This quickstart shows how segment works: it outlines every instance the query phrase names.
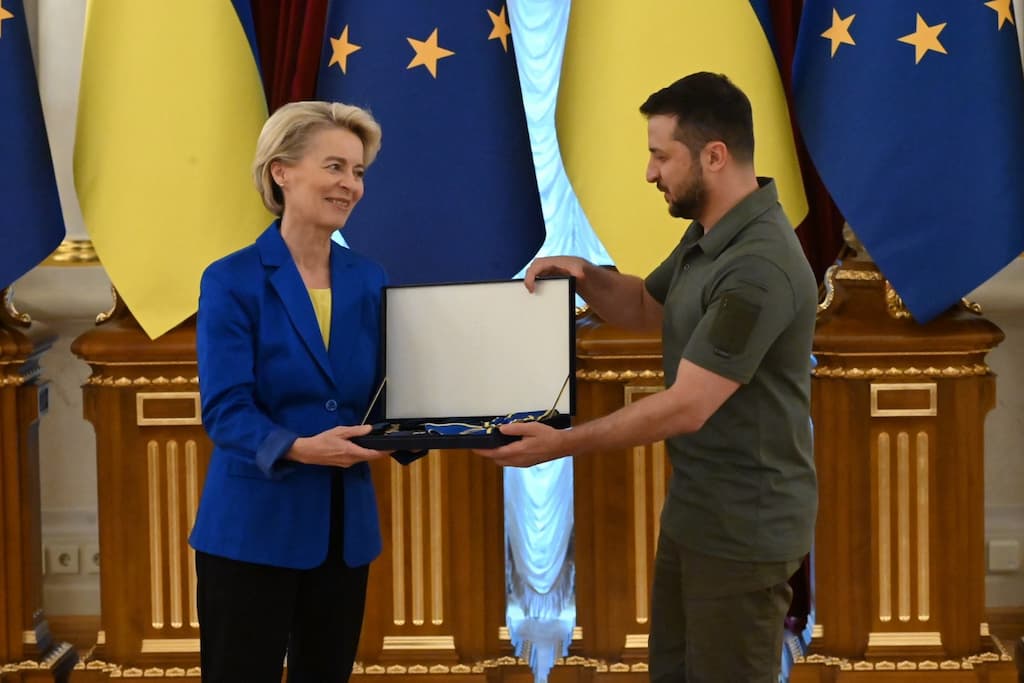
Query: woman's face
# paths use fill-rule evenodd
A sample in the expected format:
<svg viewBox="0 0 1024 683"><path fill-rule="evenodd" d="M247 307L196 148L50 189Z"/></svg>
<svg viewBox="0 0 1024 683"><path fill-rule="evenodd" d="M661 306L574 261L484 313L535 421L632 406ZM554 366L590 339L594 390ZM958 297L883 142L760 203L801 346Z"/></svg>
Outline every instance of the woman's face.
<svg viewBox="0 0 1024 683"><path fill-rule="evenodd" d="M327 128L314 133L304 154L293 166L274 161L271 169L274 180L281 188L284 198L284 214L292 221L331 231L344 226L352 210L364 193L363 178L365 171L362 140L350 130L341 128Z"/></svg>

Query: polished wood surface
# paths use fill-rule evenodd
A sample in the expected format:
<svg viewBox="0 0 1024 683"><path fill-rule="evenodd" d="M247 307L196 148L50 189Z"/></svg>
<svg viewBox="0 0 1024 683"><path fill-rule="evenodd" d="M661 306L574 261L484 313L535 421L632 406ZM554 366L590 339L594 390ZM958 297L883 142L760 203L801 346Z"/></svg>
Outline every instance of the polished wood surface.
<svg viewBox="0 0 1024 683"><path fill-rule="evenodd" d="M854 256L827 274L828 292L820 309L813 351L818 362L812 381L812 408L820 499L814 553L816 624L808 658L795 666L792 681L901 680L1009 680L1012 665L1003 644L989 636L984 617L984 417L994 405L996 379L984 361L987 353L1004 339L1000 329L963 305L922 326L913 321L872 261Z"/></svg>
<svg viewBox="0 0 1024 683"><path fill-rule="evenodd" d="M984 365L984 354L1001 339L999 331L971 312L956 313L946 327L925 333L847 321L845 315L889 316L887 304L860 302L855 293L885 296L883 280L867 275L837 280L831 309L821 316L813 400L821 500L815 556L818 636L793 672L793 681L900 680L1001 681L1013 665L983 631L981 420L994 399L994 380ZM77 340L73 349L94 369L85 391L86 415L96 427L100 498L99 523L103 558L100 642L74 680L91 681L147 676L197 681L197 630L190 616L191 555L185 542L211 447L197 421L194 326L189 322L153 343L123 311ZM384 540L383 554L371 567L367 611L354 680L481 681L524 681L533 678L503 633L505 604L503 489L501 470L465 451L436 452L407 468L386 460L372 464ZM575 461L575 548L578 638L551 675L551 681L645 680L651 575L659 514L670 470L662 444L597 454ZM592 419L659 390L663 382L659 335L629 335L584 311L577 321L577 423ZM881 505L879 465L883 432L889 435L888 506ZM881 577L880 512L888 509L888 589ZM878 608L887 589L894 615L884 622ZM922 539L927 539L928 564L921 562ZM922 622L921 596L927 596L927 621ZM927 591L920 590L923 567L927 567Z"/></svg>
<svg viewBox="0 0 1024 683"><path fill-rule="evenodd" d="M28 326L14 318L0 305L0 667L36 657L34 629L37 613L42 610L42 557L40 516L39 417L46 411L47 387L40 375L39 356L52 346L54 335L37 322ZM0 289L0 300L4 299L4 291Z"/></svg>

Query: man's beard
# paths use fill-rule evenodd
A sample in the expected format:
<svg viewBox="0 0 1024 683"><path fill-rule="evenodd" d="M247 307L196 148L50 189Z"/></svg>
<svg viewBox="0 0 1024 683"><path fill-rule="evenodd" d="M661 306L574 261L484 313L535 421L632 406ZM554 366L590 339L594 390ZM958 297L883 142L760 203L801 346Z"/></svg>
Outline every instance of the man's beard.
<svg viewBox="0 0 1024 683"><path fill-rule="evenodd" d="M691 220L695 220L702 211L705 199L705 188L703 178L702 167L698 166L695 171L686 190L677 198L670 203L668 208L670 216Z"/></svg>

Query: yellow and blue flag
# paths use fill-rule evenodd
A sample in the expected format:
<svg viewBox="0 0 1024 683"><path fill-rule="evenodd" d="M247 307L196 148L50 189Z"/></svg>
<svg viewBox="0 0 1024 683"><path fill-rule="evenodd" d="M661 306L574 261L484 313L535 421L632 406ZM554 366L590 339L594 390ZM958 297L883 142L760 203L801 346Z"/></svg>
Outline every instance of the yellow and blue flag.
<svg viewBox="0 0 1024 683"><path fill-rule="evenodd" d="M382 150L367 175L366 193L342 233L349 245L383 264L394 284L512 278L535 254L544 240L545 232L506 7L502 0L466 0L456 3L439 0L334 0L329 4L318 88L320 99L341 101L369 109L384 129Z"/></svg>
<svg viewBox="0 0 1024 683"><path fill-rule="evenodd" d="M646 182L647 130L638 108L650 94L693 72L710 71L727 75L751 100L755 133L755 166L759 175L775 176L783 208L794 226L800 223L808 211L784 90L772 49L754 8L748 0L696 0L669 2L662 0L581 0L573 5L569 20L557 115L558 133L567 172L588 219L621 272L646 275L678 244L682 230L679 221L669 216L659 192Z"/></svg>
<svg viewBox="0 0 1024 683"><path fill-rule="evenodd" d="M0 289L4 288L42 261L59 245L65 234L65 229L27 31L22 0L0 0L0 133Z"/></svg>
<svg viewBox="0 0 1024 683"><path fill-rule="evenodd" d="M843 215L917 321L924 323L941 313L1024 251L1024 80L1011 0L886 0L807 0L804 5L794 67L794 85L797 116L806 144L821 177Z"/></svg>
<svg viewBox="0 0 1024 683"><path fill-rule="evenodd" d="M210 262L253 241L270 221L251 179L250 171L257 139L267 113L259 70L250 41L251 13L247 0L176 0L172 2L140 2L136 0L90 0L87 11L74 165L76 186L86 226L98 255L116 289L147 334L154 339L196 312L201 272Z"/></svg>

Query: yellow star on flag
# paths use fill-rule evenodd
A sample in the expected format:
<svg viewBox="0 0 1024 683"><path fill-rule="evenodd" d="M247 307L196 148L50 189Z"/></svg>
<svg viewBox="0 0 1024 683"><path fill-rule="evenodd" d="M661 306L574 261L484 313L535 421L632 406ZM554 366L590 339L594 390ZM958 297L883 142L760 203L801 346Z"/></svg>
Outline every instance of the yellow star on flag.
<svg viewBox="0 0 1024 683"><path fill-rule="evenodd" d="M831 27L821 34L821 37L831 40L831 56L834 57L841 44L856 45L850 34L850 26L856 15L852 14L845 18L841 18L836 9L833 9Z"/></svg>
<svg viewBox="0 0 1024 683"><path fill-rule="evenodd" d="M497 15L488 8L487 12L493 24L493 28L487 40L495 39L499 39L505 51L508 52L507 38L512 33L507 20L506 7L504 4Z"/></svg>
<svg viewBox="0 0 1024 683"><path fill-rule="evenodd" d="M338 38L329 38L332 45L333 53L328 65L328 67L337 63L340 67L343 73L347 73L347 59L349 55L361 49L361 46L349 42L348 34L350 26L346 25Z"/></svg>
<svg viewBox="0 0 1024 683"><path fill-rule="evenodd" d="M2 6L2 0L0 0L0 37L2 37L2 31L3 21L14 17L14 14L9 11Z"/></svg>
<svg viewBox="0 0 1024 683"><path fill-rule="evenodd" d="M918 13L916 19L916 31L900 38L898 40L915 46L915 63L918 64L930 49L947 55L947 51L939 41L938 35L946 27L946 22L929 26Z"/></svg>
<svg viewBox="0 0 1024 683"><path fill-rule="evenodd" d="M406 38L416 53L414 57L407 67L407 69L411 69L417 66L425 66L434 78L436 79L437 62L441 59L455 54L454 52L438 46L438 30L436 27L426 41L421 41L411 38Z"/></svg>
<svg viewBox="0 0 1024 683"><path fill-rule="evenodd" d="M1012 10L1011 0L991 0L990 2L986 2L985 5L997 12L999 23L998 28L1001 30L1007 21L1012 25L1015 25Z"/></svg>

